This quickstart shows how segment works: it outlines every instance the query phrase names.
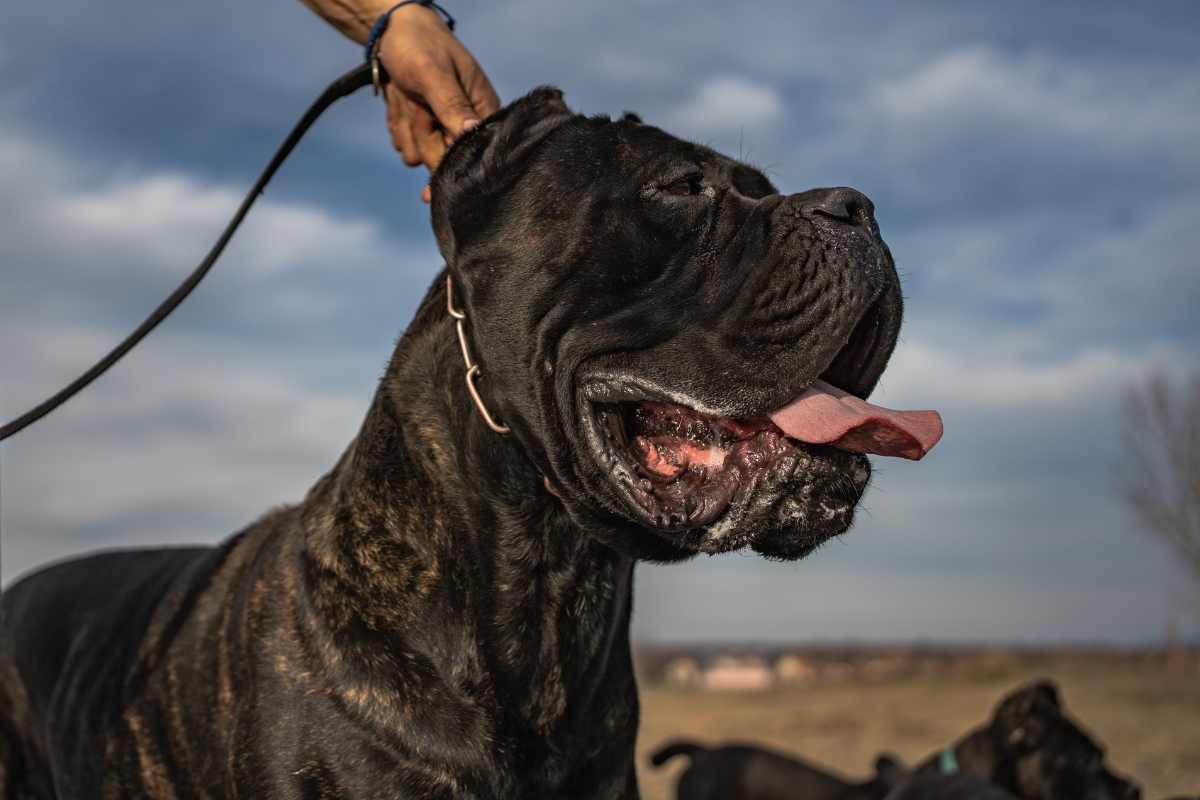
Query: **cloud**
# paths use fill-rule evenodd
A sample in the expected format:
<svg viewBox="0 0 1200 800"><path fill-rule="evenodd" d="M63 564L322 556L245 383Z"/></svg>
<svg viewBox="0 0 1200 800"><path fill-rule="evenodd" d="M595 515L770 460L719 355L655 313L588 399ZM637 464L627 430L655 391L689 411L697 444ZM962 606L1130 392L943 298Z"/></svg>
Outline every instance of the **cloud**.
<svg viewBox="0 0 1200 800"><path fill-rule="evenodd" d="M32 404L80 371L130 330L198 263L241 200L242 188L174 171L142 169L127 163L107 164L61 152L14 131L0 129L0 173L6 174L6 192L0 195L0 258L8 267L0 272L0 341L0 362L6 375L22 375L4 382L0 403L11 412ZM366 363L378 370L383 356L370 350L400 330L441 262L431 236L413 240L398 238L374 219L288 199L277 188L272 196L261 197L211 275L153 338L172 332L207 337L210 349L236 347L268 355L278 365L309 359L342 347L342 363ZM71 350L58 371L41 379L15 369L41 342L68 342ZM89 329L89 336L64 337L62 331Z"/></svg>
<svg viewBox="0 0 1200 800"><path fill-rule="evenodd" d="M356 433L374 387L376 358L357 370L357 380L340 378L350 353L308 353L302 364L278 358L269 348L225 348L205 334L181 334L166 330L147 339L131 357L62 408L4 445L2 580L8 580L39 562L99 547L189 543L215 543L282 502L298 502L317 477L324 473ZM95 350L97 342L115 341L117 331L60 325L41 329L19 353L5 352L4 373L37 388L39 398L80 368L80 354ZM5 401L5 419L19 406Z"/></svg>
<svg viewBox="0 0 1200 800"><path fill-rule="evenodd" d="M1042 415L1059 412L1077 413L1080 405L1118 396L1124 387L1143 379L1152 372L1188 368L1190 352L1164 342L1136 350L1094 347L1043 361L990 355L983 358L965 348L956 350L911 339L900 346L882 382L877 400L898 405L927 403L948 404L977 413L1002 411Z"/></svg>
<svg viewBox="0 0 1200 800"><path fill-rule="evenodd" d="M234 358L206 347L193 337L165 336L146 342L134 363L118 369L43 424L14 441L7 453L6 491L11 497L40 498L37 504L17 504L6 522L22 535L60 533L130 517L143 508L201 509L222 507L252 517L278 501L297 500L352 438L370 397L320 386L310 376L293 375L261 356ZM109 331L61 330L34 340L35 349L12 369L32 379L60 372L64 363L75 363L80 344L111 336ZM219 529L210 532L210 541L231 531Z"/></svg>
<svg viewBox="0 0 1200 800"><path fill-rule="evenodd" d="M996 217L1037 212L1050 220L1088 214L1108 220L1108 215L1137 213L1143 203L1168 203L1194 190L1200 168L1190 143L1200 137L1200 81L1174 63L1140 59L1097 60L1088 53L1035 45L1019 50L996 43L957 44L935 48L918 63L908 64L835 96L833 128L804 151L838 169L864 173L876 188L872 192L882 208L897 204L930 219L959 222L985 214ZM887 169L879 171L854 166L865 157Z"/></svg>
<svg viewBox="0 0 1200 800"><path fill-rule="evenodd" d="M665 127L679 130L682 135L700 136L708 134L759 130L779 120L784 111L784 102L780 94L771 86L739 76L718 76L707 79L697 87L691 97L680 105L667 111L662 121Z"/></svg>
<svg viewBox="0 0 1200 800"><path fill-rule="evenodd" d="M397 249L424 252L424 271L430 276L431 244L415 247L387 239L376 222L297 202L262 198L231 245L220 269L179 312L123 362L58 412L4 446L3 580L39 562L100 546L218 541L281 501L297 501L355 434L385 358L390 336L404 323L394 317L415 304L415 294L363 293L345 277L394 281L405 274L394 266ZM11 189L0 201L0 256L17 267L0 275L0 415L5 421L49 395L120 339L163 294L176 274L193 267L240 200L240 190L182 173L97 164L8 131L0 133L0 167ZM355 324L370 328L375 349L363 351L341 338ZM137 309L133 316L112 311L127 306ZM237 325L247 329L246 336L229 336Z"/></svg>
<svg viewBox="0 0 1200 800"><path fill-rule="evenodd" d="M174 172L129 175L129 168L101 169L93 164L79 164L72 158L15 134L0 131L0 166L12 191L3 209L8 212L0 222L0 240L39 244L39 257L45 261L47 245L68 258L109 259L118 267L147 264L177 272L190 270L211 245L242 200L245 191ZM317 263L324 265L346 263L345 254L380 248L381 234L374 221L337 216L317 206L261 198L235 240L236 256L258 276Z"/></svg>
<svg viewBox="0 0 1200 800"><path fill-rule="evenodd" d="M179 174L158 174L147 177L116 181L100 189L65 199L59 207L57 225L94 245L105 244L143 253L164 263L187 265L208 247L242 200L242 194L228 188L205 185ZM313 259L327 263L333 255L361 249L379 235L373 222L338 219L323 210L275 201L265 203L255 211L254 226L247 226L248 237L238 239L244 260L256 273L273 273Z"/></svg>
<svg viewBox="0 0 1200 800"><path fill-rule="evenodd" d="M942 53L907 74L883 79L868 94L872 110L891 120L892 124L917 127L930 136L925 145L934 147L945 135L955 135L966 122L972 127L1008 128L1044 142L1055 134L1071 139L1078 145L1146 150L1181 144L1200 128L1200 85L1173 70L1156 70L1146 67L1100 73L1086 65L1043 52L1010 53L982 44Z"/></svg>
<svg viewBox="0 0 1200 800"><path fill-rule="evenodd" d="M1124 207L1111 214L1066 205L1058 211L1026 209L961 221L936 221L926 226L909 225L893 234L885 230L899 267L908 277L907 335L974 354L973 359L1034 359L1053 362L1098 347L1140 351L1156 342L1171 341L1186 349L1200 346L1200 326L1195 324L1195 304L1200 295L1200 230L1193 222L1200 214L1200 194L1188 192L1172 196L1138 195L1135 207Z"/></svg>
<svg viewBox="0 0 1200 800"><path fill-rule="evenodd" d="M617 83L634 82L641 84L661 85L667 83L674 76L669 64L663 60L628 50L606 50L588 64L599 78Z"/></svg>

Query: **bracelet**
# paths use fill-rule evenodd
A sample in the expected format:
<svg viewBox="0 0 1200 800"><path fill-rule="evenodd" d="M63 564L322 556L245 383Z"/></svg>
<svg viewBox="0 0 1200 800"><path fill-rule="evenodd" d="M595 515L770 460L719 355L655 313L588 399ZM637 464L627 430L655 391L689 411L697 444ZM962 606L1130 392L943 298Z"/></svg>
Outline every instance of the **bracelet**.
<svg viewBox="0 0 1200 800"><path fill-rule="evenodd" d="M381 37L386 30L391 16L395 11L404 6L415 4L430 8L440 14L450 31L455 30L455 20L443 7L433 0L402 0L391 7L376 20L372 27L367 41L365 45L365 58L368 63L372 63L374 72L378 74L377 57L377 51Z"/></svg>
<svg viewBox="0 0 1200 800"><path fill-rule="evenodd" d="M365 46L365 53L366 61L370 65L373 88L373 94L377 96L383 91L383 85L387 82L388 77L381 64L378 55L379 44L388 25L392 13L404 6L412 4L418 4L434 10L441 15L449 30L453 31L455 27L455 20L443 7L433 0L401 0L380 16L373 25Z"/></svg>

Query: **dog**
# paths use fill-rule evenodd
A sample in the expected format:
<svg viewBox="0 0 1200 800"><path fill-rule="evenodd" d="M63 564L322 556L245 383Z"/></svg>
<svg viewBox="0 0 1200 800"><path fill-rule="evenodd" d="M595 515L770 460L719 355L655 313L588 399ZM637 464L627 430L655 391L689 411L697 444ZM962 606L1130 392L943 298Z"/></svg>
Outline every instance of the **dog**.
<svg viewBox="0 0 1200 800"><path fill-rule="evenodd" d="M1042 680L1025 685L1005 696L997 705L989 722L976 728L945 749L924 759L913 771L917 775L963 774L984 780L1024 800L1141 800L1141 790L1136 784L1112 771L1104 764L1104 750L1064 712L1057 687L1052 681ZM933 790L939 783L921 778L922 794L907 796L946 800L959 796L963 786L955 782L944 782L945 795Z"/></svg>
<svg viewBox="0 0 1200 800"><path fill-rule="evenodd" d="M865 403L895 345L902 312L899 279L866 197L848 187L782 195L760 171L637 120L588 117L569 110L558 90L543 87L510 104L456 142L432 178L432 227L445 264L396 347L356 438L300 504L271 512L218 547L113 552L50 566L4 592L0 684L0 796L28 798L242 797L351 798L636 798L634 747L639 713L629 640L632 568L638 558L666 562L747 547L773 558L798 559L848 529L871 472L866 452L918 458L942 435L936 412L896 412Z"/></svg>
<svg viewBox="0 0 1200 800"><path fill-rule="evenodd" d="M790 756L750 744L725 744L711 749L689 741L677 741L666 744L652 755L651 764L658 768L677 756L687 756L691 761L676 782L676 800L790 800L797 797L806 800L882 800L904 777L905 769L894 756L887 754L878 755L874 764L875 775L865 781L852 782L837 774Z"/></svg>

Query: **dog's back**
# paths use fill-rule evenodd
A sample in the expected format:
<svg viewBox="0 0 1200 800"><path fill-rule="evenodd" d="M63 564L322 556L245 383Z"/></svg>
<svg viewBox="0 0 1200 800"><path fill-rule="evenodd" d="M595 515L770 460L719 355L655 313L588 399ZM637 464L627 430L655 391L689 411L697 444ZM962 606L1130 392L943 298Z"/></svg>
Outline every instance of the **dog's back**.
<svg viewBox="0 0 1200 800"><path fill-rule="evenodd" d="M710 749L686 740L679 740L667 744L654 753L650 761L657 767L675 757L686 754L691 762L677 783L677 800L788 800L799 797L809 800L879 800L891 787L902 767L891 757L885 755L876 760L876 776L861 783L853 783L833 773L798 759L754 745L732 744Z"/></svg>
<svg viewBox="0 0 1200 800"><path fill-rule="evenodd" d="M38 797L51 792L45 775L60 773L57 753L75 753L67 758L83 758L83 748L60 748L52 743L87 741L97 736L120 715L124 699L138 688L136 664L155 662L154 647L168 644L179 617L168 612L187 605L187 587L198 585L187 573L205 570L218 551L207 547L106 552L55 564L23 578L0 596L0 747L0 797ZM86 764L70 764L67 773L92 772ZM90 751L91 759L103 758L103 752ZM69 787L54 787L59 795Z"/></svg>
<svg viewBox="0 0 1200 800"><path fill-rule="evenodd" d="M0 596L0 612L13 646L12 659L25 680L30 702L45 710L57 680L68 658L86 660L101 651L104 663L125 663L133 653L126 652L139 641L163 595L178 584L179 574L213 551L208 548L181 548L106 552L57 563L23 578ZM94 670L105 668L102 663L91 664ZM93 670L93 680L100 675Z"/></svg>

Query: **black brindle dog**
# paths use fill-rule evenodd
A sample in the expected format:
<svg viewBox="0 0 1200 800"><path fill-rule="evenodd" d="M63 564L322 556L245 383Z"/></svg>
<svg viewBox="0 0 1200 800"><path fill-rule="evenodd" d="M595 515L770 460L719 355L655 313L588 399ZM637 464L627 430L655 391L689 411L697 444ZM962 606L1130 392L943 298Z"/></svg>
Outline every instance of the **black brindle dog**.
<svg viewBox="0 0 1200 800"><path fill-rule="evenodd" d="M274 511L217 548L117 552L61 564L28 577L3 594L4 648L0 666L0 794L4 798L459 798L634 797L638 702L628 638L634 560L672 561L749 546L770 557L797 559L847 528L870 473L865 451L918 458L941 434L936 414L888 411L861 402L878 380L895 343L902 313L897 275L864 195L845 188L782 196L759 171L627 117L617 121L573 114L555 89L540 89L505 108L456 143L433 178L433 227L446 264L396 348L358 436L300 505ZM460 345L448 304L464 313Z"/></svg>

